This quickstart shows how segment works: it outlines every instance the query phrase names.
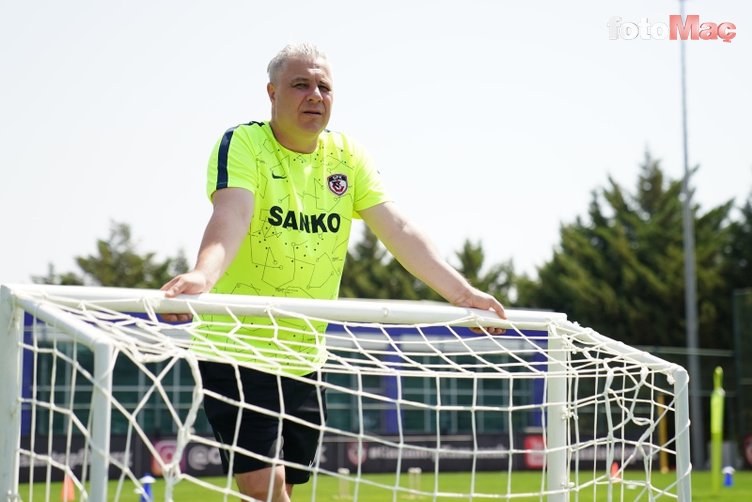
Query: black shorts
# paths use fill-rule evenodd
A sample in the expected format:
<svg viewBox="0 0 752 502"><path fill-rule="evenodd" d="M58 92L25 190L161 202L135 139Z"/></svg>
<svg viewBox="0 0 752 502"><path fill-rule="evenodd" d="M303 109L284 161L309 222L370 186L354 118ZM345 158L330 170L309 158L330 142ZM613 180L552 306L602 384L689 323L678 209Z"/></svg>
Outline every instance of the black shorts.
<svg viewBox="0 0 752 502"><path fill-rule="evenodd" d="M280 412L280 400L279 383L281 382L285 414L301 419L313 427L283 418L280 431L280 417L244 409L209 396L204 397L204 408L217 441L228 446L220 448L223 470L227 473L238 474L257 470L271 466L274 459L279 459L309 467L314 461L320 438L320 430L315 427L322 425L322 418L326 418L325 390L316 384L317 373L308 374L305 381L270 374L239 367L245 403L275 412ZM235 370L231 364L199 362L204 388L239 402L240 396ZM300 484L308 481L311 471L287 467L285 472L286 484ZM236 452L231 456L231 448L233 444L266 458L255 458ZM238 414L243 411L239 429L237 425ZM281 441L279 454L277 456L277 444Z"/></svg>

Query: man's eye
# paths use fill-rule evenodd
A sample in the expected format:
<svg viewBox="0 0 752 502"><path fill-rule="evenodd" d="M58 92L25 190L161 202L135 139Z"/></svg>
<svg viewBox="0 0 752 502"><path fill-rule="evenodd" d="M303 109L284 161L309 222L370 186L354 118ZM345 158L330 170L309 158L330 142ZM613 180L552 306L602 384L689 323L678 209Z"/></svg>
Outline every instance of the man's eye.
<svg viewBox="0 0 752 502"><path fill-rule="evenodd" d="M298 88L306 88L309 86L305 83L297 83L293 85L295 86L293 87Z"/></svg>
<svg viewBox="0 0 752 502"><path fill-rule="evenodd" d="M324 85L320 85L319 88L322 91L326 92L330 92L331 90L329 86Z"/></svg>

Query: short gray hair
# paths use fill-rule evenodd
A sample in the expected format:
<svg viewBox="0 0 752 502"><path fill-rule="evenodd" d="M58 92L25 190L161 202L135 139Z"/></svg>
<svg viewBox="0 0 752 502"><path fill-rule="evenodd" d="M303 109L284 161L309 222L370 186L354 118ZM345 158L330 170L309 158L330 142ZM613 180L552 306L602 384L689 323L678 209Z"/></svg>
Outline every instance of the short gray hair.
<svg viewBox="0 0 752 502"><path fill-rule="evenodd" d="M287 45L277 53L268 65L267 70L270 82L275 83L277 75L282 69L288 60L298 58L322 59L328 62L326 54L313 44L306 42L301 43L292 43Z"/></svg>

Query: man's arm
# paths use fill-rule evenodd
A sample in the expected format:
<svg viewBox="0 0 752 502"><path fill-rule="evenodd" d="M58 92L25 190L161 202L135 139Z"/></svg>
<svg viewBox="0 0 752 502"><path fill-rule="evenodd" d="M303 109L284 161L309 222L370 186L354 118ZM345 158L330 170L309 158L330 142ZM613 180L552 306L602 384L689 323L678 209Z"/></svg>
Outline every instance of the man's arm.
<svg viewBox="0 0 752 502"><path fill-rule="evenodd" d="M448 301L456 306L469 307L495 311L500 318L507 319L503 307L494 297L471 286L467 280L444 260L427 237L421 232L399 211L394 203L386 202L361 211L361 217L397 260L412 274L425 283ZM496 334L503 332L501 328L490 328L489 332Z"/></svg>
<svg viewBox="0 0 752 502"><path fill-rule="evenodd" d="M175 277L161 288L168 298L183 294L196 294L208 292L221 277L234 258L244 238L248 232L254 205L254 195L250 191L240 188L225 188L214 193L212 215L206 227L200 247L196 264L193 270ZM163 314L163 318L168 321L187 321L192 317L188 314Z"/></svg>

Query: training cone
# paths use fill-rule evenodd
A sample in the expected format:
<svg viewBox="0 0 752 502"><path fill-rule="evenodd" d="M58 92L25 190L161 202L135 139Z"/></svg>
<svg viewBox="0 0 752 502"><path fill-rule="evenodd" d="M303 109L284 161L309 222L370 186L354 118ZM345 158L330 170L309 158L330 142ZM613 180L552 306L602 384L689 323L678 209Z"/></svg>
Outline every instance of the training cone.
<svg viewBox="0 0 752 502"><path fill-rule="evenodd" d="M72 479L67 473L64 478L61 495L61 499L63 502L74 501L75 499L75 487Z"/></svg>
<svg viewBox="0 0 752 502"><path fill-rule="evenodd" d="M150 475L147 474L138 480L142 485L142 489L138 491L140 491L140 497L139 502L153 502L152 487L151 485L157 480Z"/></svg>
<svg viewBox="0 0 752 502"><path fill-rule="evenodd" d="M620 481L621 479L621 475L619 470L619 466L618 462L614 461L611 466L610 474L610 478L615 481Z"/></svg>

